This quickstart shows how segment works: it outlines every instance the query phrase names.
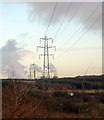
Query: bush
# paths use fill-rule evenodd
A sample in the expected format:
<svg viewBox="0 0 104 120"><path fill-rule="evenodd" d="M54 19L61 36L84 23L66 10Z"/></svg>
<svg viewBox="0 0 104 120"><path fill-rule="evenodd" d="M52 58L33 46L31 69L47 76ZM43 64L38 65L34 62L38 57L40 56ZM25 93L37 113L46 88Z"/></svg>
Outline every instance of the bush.
<svg viewBox="0 0 104 120"><path fill-rule="evenodd" d="M68 93L66 92L61 92L57 91L59 92L55 92L52 94L56 97L63 97L68 96Z"/></svg>
<svg viewBox="0 0 104 120"><path fill-rule="evenodd" d="M2 87L5 87L11 84L12 81L6 80L2 80Z"/></svg>

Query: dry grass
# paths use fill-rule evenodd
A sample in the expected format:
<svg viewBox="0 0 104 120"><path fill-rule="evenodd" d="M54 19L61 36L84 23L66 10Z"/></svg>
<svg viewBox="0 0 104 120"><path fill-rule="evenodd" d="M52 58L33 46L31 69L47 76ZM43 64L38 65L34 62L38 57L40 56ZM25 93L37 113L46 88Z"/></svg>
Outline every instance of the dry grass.
<svg viewBox="0 0 104 120"><path fill-rule="evenodd" d="M33 88L31 84L25 83L18 83L12 82L12 83L8 85L3 87L2 90L3 93L2 96L3 103L2 104L3 108L2 115L3 118L95 118L93 117L98 118L104 117L103 116L104 111L101 111L101 107L99 106L99 102L94 98L89 97L86 93L86 97L84 97L85 94L81 94L74 92L77 94L73 97L67 96L67 94L66 94L62 96L56 96L54 95L55 91L53 89L53 92L50 98L50 91L44 91ZM87 101L86 103L86 99L88 99ZM66 90L65 92L67 92Z"/></svg>

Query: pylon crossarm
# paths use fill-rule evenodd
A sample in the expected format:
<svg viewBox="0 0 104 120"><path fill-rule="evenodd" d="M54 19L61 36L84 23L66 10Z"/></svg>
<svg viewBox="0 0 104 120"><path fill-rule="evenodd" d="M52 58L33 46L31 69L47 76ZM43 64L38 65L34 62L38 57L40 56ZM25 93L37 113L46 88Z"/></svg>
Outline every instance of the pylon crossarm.
<svg viewBox="0 0 104 120"><path fill-rule="evenodd" d="M52 44L53 43L53 39L52 38L48 38L48 40L52 40Z"/></svg>
<svg viewBox="0 0 104 120"><path fill-rule="evenodd" d="M40 44L43 39L44 41L44 38L40 38Z"/></svg>
<svg viewBox="0 0 104 120"><path fill-rule="evenodd" d="M45 48L42 46L37 46L37 50L38 52L38 48Z"/></svg>
<svg viewBox="0 0 104 120"><path fill-rule="evenodd" d="M39 56L39 60L41 56L44 56L44 54L40 54Z"/></svg>
<svg viewBox="0 0 104 120"><path fill-rule="evenodd" d="M54 48L56 52L56 46L51 46L47 48Z"/></svg>
<svg viewBox="0 0 104 120"><path fill-rule="evenodd" d="M54 54L48 54L53 57L54 60Z"/></svg>

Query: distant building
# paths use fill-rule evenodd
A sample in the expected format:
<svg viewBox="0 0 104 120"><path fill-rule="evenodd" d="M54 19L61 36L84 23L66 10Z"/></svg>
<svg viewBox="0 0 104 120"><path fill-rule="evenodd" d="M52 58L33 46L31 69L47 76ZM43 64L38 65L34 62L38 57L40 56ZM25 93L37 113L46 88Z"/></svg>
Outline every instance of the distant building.
<svg viewBox="0 0 104 120"><path fill-rule="evenodd" d="M54 78L58 78L57 73L55 73L53 77Z"/></svg>
<svg viewBox="0 0 104 120"><path fill-rule="evenodd" d="M58 76L53 76L53 78L58 78Z"/></svg>

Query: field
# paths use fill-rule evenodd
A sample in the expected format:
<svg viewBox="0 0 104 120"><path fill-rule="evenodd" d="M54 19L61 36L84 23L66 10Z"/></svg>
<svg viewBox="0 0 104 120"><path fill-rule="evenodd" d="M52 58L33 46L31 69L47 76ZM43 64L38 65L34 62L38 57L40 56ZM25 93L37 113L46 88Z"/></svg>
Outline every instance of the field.
<svg viewBox="0 0 104 120"><path fill-rule="evenodd" d="M86 90L87 85L86 84L86 78L85 81L85 89L81 89L79 86L78 79L77 77L77 81L73 80L75 82L71 83L72 79L67 80L63 79L53 79L49 81L45 80L43 84L42 80L37 80L33 81L25 80L27 81L13 79L15 80L4 80L2 83L2 117L5 118L103 118L104 116L104 91L101 85L101 81L96 80L98 79L91 80L93 79L88 80L87 78L87 84L91 84L90 87L93 84L92 89L88 88ZM97 86L95 90L93 87Z"/></svg>

